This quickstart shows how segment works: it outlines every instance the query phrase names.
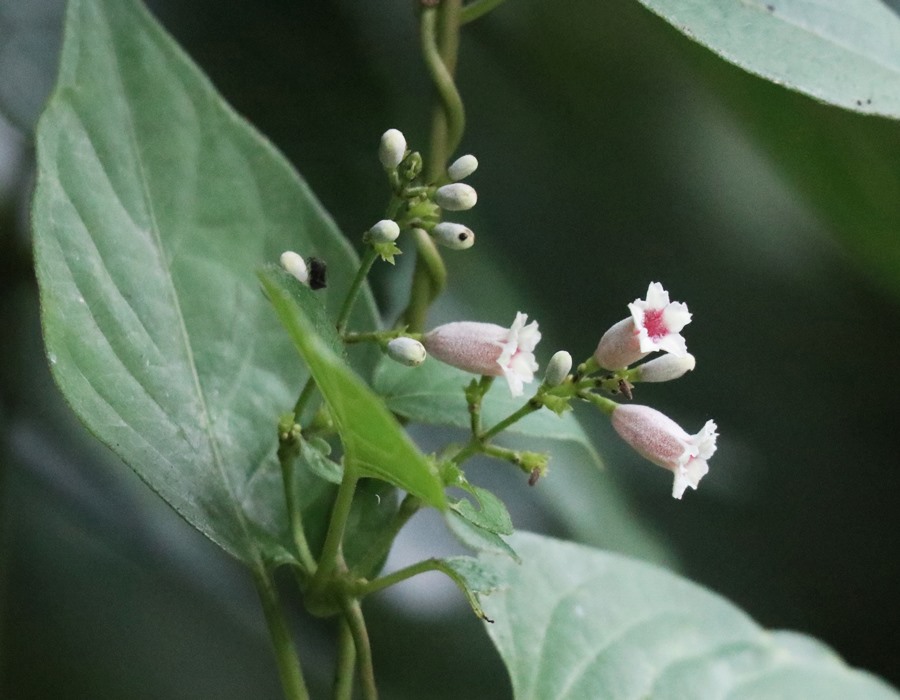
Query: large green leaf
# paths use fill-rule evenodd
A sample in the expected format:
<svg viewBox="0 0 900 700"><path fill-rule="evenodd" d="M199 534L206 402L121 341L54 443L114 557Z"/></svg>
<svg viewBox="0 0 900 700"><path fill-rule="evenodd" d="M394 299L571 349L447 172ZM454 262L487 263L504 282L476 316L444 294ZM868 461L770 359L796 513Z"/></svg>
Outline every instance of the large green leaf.
<svg viewBox="0 0 900 700"><path fill-rule="evenodd" d="M375 390L384 396L390 409L401 416L420 423L468 428L470 420L464 389L472 380L472 375L429 358L421 366L410 368L386 359L377 366L373 382ZM507 431L534 438L568 441L576 444L598 465L602 464L599 456L573 414L567 413L561 417L546 409L541 409L512 425ZM521 407L524 401L511 396L504 383L500 382L494 385L484 398L482 409L483 425L488 428Z"/></svg>
<svg viewBox="0 0 900 700"><path fill-rule="evenodd" d="M509 587L482 599L483 611L496 622L486 627L509 670L516 698L568 700L699 698L865 698L872 700L900 697L890 687L871 675L850 668L821 643L799 634L766 631L738 609L715 594L659 568L616 555L531 534L520 533L511 538L524 563L520 566L501 556L489 557Z"/></svg>
<svg viewBox="0 0 900 700"><path fill-rule="evenodd" d="M146 482L192 524L232 554L247 561L255 559L263 543L286 542L279 468L274 457L276 416L291 406L304 380L292 346L261 293L253 270L288 247L328 260L332 283L324 297L328 308L335 312L357 267L357 258L290 165L222 101L209 82L135 0L74 0L69 4L59 82L38 128L38 181L33 214L36 259L45 339L54 377L73 409L96 436L118 453ZM374 324L373 306L368 295L358 307L360 325Z"/></svg>
<svg viewBox="0 0 900 700"><path fill-rule="evenodd" d="M665 19L690 38L706 46L723 58L753 73L821 100L854 110L900 118L900 14L880 0L755 0L751 2L735 2L731 0L638 0L645 6Z"/></svg>
<svg viewBox="0 0 900 700"><path fill-rule="evenodd" d="M382 479L405 490L437 508L444 508L446 504L442 482L435 468L416 447L382 401L319 336L312 321L284 283L284 277L271 268L260 270L259 276L278 316L310 370L330 410L345 451L345 463L354 465L364 475Z"/></svg>

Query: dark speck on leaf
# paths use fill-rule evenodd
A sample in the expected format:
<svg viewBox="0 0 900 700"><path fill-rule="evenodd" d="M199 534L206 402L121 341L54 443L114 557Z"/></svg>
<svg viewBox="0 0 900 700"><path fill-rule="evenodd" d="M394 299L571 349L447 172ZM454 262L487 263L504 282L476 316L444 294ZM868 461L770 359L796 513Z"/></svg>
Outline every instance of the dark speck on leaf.
<svg viewBox="0 0 900 700"><path fill-rule="evenodd" d="M775 6L771 4L767 4L766 7L767 11L772 12L776 11L775 10Z"/></svg>

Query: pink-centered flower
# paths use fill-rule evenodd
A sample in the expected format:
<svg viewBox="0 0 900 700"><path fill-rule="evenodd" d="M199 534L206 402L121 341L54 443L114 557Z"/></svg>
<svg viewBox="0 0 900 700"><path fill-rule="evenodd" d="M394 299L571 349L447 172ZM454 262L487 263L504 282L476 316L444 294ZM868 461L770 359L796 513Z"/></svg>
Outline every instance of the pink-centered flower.
<svg viewBox="0 0 900 700"><path fill-rule="evenodd" d="M646 406L630 404L618 404L611 414L612 425L619 435L640 454L650 461L675 473L672 496L680 500L687 487L696 489L700 480L708 471L707 461L716 450L717 425L710 419L696 435L690 435L672 420L657 410Z"/></svg>
<svg viewBox="0 0 900 700"><path fill-rule="evenodd" d="M628 305L632 316L613 325L602 337L594 354L595 361L605 369L616 370L625 368L654 351L665 351L681 357L687 354L686 342L680 332L692 319L686 305L680 302L670 302L668 292L656 281L649 285L645 300L638 299Z"/></svg>
<svg viewBox="0 0 900 700"><path fill-rule="evenodd" d="M429 354L445 363L471 373L490 376L505 376L511 395L520 396L524 391L524 384L532 382L538 367L533 352L541 337L537 321L526 325L528 315L519 312L510 329L495 324L476 322L455 322L439 326L424 336L423 343Z"/></svg>

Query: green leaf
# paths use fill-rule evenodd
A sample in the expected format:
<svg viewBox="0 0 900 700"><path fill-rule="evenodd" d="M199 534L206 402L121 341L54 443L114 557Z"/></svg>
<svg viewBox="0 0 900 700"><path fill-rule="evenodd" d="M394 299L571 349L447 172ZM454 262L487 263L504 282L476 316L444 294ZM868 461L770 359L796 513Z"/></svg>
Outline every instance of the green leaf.
<svg viewBox="0 0 900 700"><path fill-rule="evenodd" d="M364 475L382 479L411 493L434 507L444 509L446 505L442 482L435 468L416 447L382 401L328 346L317 334L313 323L292 294L283 284L284 278L269 268L259 272L260 280L282 323L311 372L330 410L337 430L343 442L345 468L352 464Z"/></svg>
<svg viewBox="0 0 900 700"><path fill-rule="evenodd" d="M451 504L451 508L457 513L475 525L500 535L509 535L514 531L511 518L505 505L499 498L486 489L470 485L466 487L478 500L478 507L474 506L471 501L465 498Z"/></svg>
<svg viewBox="0 0 900 700"><path fill-rule="evenodd" d="M377 366L373 382L375 390L386 398L388 407L397 414L414 421L434 425L447 425L467 429L470 425L469 411L464 392L473 376L428 357L422 365L412 368L402 366L395 362L384 360ZM549 410L540 410L513 424L507 431L532 438L570 441L578 445L598 467L603 463L588 438L572 413L560 417ZM521 407L524 399L512 397L503 382L495 382L483 400L482 415L484 427L490 427Z"/></svg>
<svg viewBox="0 0 900 700"><path fill-rule="evenodd" d="M310 471L326 481L338 485L342 482L343 470L342 465L329 458L331 448L329 444L320 438L314 438L310 440L300 440L300 457Z"/></svg>
<svg viewBox="0 0 900 700"><path fill-rule="evenodd" d="M392 526L399 507L396 488L379 479L361 479L357 486L346 527L343 549L346 562L351 569L363 560L384 532ZM361 577L372 578L380 571L387 556L386 552L381 561L375 561L371 568L357 572Z"/></svg>
<svg viewBox="0 0 900 700"><path fill-rule="evenodd" d="M359 262L326 213L284 158L226 105L207 80L140 4L131 0L72 0L69 5L59 81L37 131L38 179L33 212L36 263L47 352L56 382L81 421L189 522L236 557L249 562L280 551L287 538L275 429L278 415L292 406L305 379L292 346L260 292L254 269L290 247L328 260L334 282L325 294L325 305L335 314ZM358 307L360 325L375 323L374 308L368 295Z"/></svg>
<svg viewBox="0 0 900 700"><path fill-rule="evenodd" d="M491 564L469 556L456 556L439 560L441 570L454 581L463 593L476 615L488 622L493 622L485 613L480 601L480 596L490 594L502 588L504 584L502 578L498 574L496 567Z"/></svg>
<svg viewBox="0 0 900 700"><path fill-rule="evenodd" d="M848 0L841 2L826 0L760 0L752 2L727 2L723 0L638 0L646 7L666 20L690 38L707 47L724 59L750 72L823 101L856 111L900 118L900 14L879 0Z"/></svg>
<svg viewBox="0 0 900 700"><path fill-rule="evenodd" d="M518 533L511 539L525 563L519 566L502 557L483 556L499 568L498 574L509 587L483 600L484 611L496 621L486 629L506 663L517 700L550 698L595 700L599 698L810 698L842 700L846 698L896 699L899 695L875 677L850 668L821 644L796 633L769 633L724 599L667 571L628 558L531 534Z"/></svg>
<svg viewBox="0 0 900 700"><path fill-rule="evenodd" d="M463 544L476 551L492 552L504 555L518 561L519 557L513 548L498 534L477 524L454 509L450 509L445 514L445 519L450 530Z"/></svg>

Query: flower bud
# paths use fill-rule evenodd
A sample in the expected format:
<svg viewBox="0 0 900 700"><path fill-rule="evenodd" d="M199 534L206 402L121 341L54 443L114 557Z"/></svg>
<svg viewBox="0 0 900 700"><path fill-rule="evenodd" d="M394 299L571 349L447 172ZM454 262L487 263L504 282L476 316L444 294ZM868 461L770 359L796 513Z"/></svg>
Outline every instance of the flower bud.
<svg viewBox="0 0 900 700"><path fill-rule="evenodd" d="M538 368L533 352L541 336L536 322L526 325L527 315L518 313L512 326L507 329L495 324L475 322L458 322L445 324L434 329L425 335L423 342L429 353L437 359L445 363L471 373L489 376L505 376L512 396L522 396L524 384L532 381Z"/></svg>
<svg viewBox="0 0 900 700"><path fill-rule="evenodd" d="M403 180L410 183L416 179L422 171L423 165L421 154L417 151L413 151L406 156L401 162L398 168L398 173Z"/></svg>
<svg viewBox="0 0 900 700"><path fill-rule="evenodd" d="M309 271L303 258L298 254L292 251L284 251L280 257L280 264L288 273L304 284L308 284L309 280Z"/></svg>
<svg viewBox="0 0 900 700"><path fill-rule="evenodd" d="M657 410L646 406L630 404L618 404L612 412L611 421L616 432L641 455L650 461L673 472L675 476L672 495L679 500L688 486L696 490L700 480L708 471L707 461L716 451L717 427L714 421L708 421L698 434L690 436L679 425Z"/></svg>
<svg viewBox="0 0 900 700"><path fill-rule="evenodd" d="M449 222L441 222L432 229L431 234L436 242L448 248L459 250L468 249L474 244L475 240L474 233L468 228L460 224Z"/></svg>
<svg viewBox="0 0 900 700"><path fill-rule="evenodd" d="M384 168L390 170L395 168L399 165L403 158L407 148L406 140L402 132L396 129L389 129L382 135L379 150L379 158Z"/></svg>
<svg viewBox="0 0 900 700"><path fill-rule="evenodd" d="M448 168L448 175L452 181L456 182L464 179L476 171L478 166L478 162L474 155L468 154L462 156L453 162Z"/></svg>
<svg viewBox="0 0 900 700"><path fill-rule="evenodd" d="M671 354L665 354L635 367L632 381L641 382L663 382L677 379L695 368L696 362L694 356L689 353L683 356L678 356Z"/></svg>
<svg viewBox="0 0 900 700"><path fill-rule="evenodd" d="M562 350L554 354L548 363L545 371L544 382L545 386L554 387L560 385L568 375L571 370L573 363L572 357L569 352Z"/></svg>
<svg viewBox="0 0 900 700"><path fill-rule="evenodd" d="M451 211L461 211L470 209L477 203L477 192L469 185L462 183L452 183L438 188L435 194L435 201L441 208Z"/></svg>
<svg viewBox="0 0 900 700"><path fill-rule="evenodd" d="M404 365L412 367L422 364L426 358L426 350L422 343L412 338L406 337L400 337L390 340L386 347L386 352L390 358Z"/></svg>
<svg viewBox="0 0 900 700"><path fill-rule="evenodd" d="M370 228L368 232L371 242L376 243L388 243L396 241L400 233L399 225L394 221L389 219L385 219L378 222Z"/></svg>
<svg viewBox="0 0 900 700"><path fill-rule="evenodd" d="M613 325L603 334L593 355L594 359L600 367L610 370L623 369L650 353L641 351L638 334L633 319L629 317Z"/></svg>

